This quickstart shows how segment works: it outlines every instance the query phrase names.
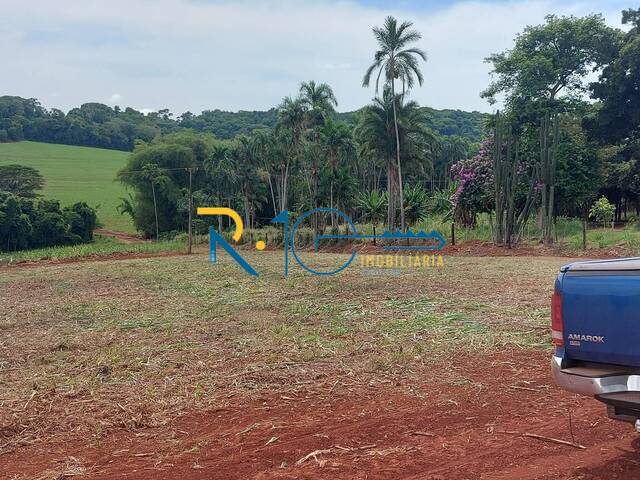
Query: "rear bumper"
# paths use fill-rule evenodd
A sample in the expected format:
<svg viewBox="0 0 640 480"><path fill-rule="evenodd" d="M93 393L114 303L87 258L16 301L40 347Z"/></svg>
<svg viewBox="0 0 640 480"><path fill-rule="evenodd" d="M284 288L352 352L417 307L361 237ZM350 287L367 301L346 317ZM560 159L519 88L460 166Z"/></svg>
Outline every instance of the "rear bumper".
<svg viewBox="0 0 640 480"><path fill-rule="evenodd" d="M587 368L576 371L570 368L562 369L562 358L554 355L552 358L552 372L555 383L561 388L568 391L595 397L605 394L617 392L640 391L640 374L616 374L614 369L612 372L602 372L598 369L590 370Z"/></svg>

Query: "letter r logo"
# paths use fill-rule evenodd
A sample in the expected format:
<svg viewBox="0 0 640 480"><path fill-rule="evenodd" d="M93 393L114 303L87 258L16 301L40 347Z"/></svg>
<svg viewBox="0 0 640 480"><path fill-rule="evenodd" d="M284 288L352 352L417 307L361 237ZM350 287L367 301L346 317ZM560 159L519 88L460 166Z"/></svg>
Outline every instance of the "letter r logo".
<svg viewBox="0 0 640 480"><path fill-rule="evenodd" d="M216 231L213 226L209 226L210 242L210 259L213 264L217 263L217 247L218 243L248 274L255 276L259 275L257 271ZM228 216L234 221L236 228L232 238L237 242L240 240L243 230L243 223L241 217L235 210L224 207L198 207L197 212L198 215L223 215Z"/></svg>

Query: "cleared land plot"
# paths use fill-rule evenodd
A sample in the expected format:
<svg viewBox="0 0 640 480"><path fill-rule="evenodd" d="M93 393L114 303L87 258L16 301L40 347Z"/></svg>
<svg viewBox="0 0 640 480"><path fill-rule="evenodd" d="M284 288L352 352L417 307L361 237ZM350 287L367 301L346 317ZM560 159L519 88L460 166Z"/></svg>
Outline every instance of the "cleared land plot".
<svg viewBox="0 0 640 480"><path fill-rule="evenodd" d="M125 165L128 152L113 150L25 141L21 142L0 144L0 165L11 164L19 164L35 168L45 177L46 185L41 193L46 197L60 200L63 206L82 201L93 207L99 206L98 217L106 228L118 231L135 232L130 217L119 214L116 209L121 197L126 197L126 191L122 185L115 180L117 171Z"/></svg>
<svg viewBox="0 0 640 480"><path fill-rule="evenodd" d="M549 377L548 305L554 276L566 259L446 257L444 269L411 269L398 276L366 276L355 264L337 277L314 277L294 267L288 280L281 277L282 252L253 252L245 254L262 275L253 279L226 259L213 268L203 255L2 269L0 279L0 389L0 475L4 478L59 478L66 474L82 474L89 478L390 478L604 478L640 474L631 427L607 420L601 404L556 390ZM530 433L582 443L584 450L525 437L519 433ZM321 260L333 265L335 255L320 255Z"/></svg>

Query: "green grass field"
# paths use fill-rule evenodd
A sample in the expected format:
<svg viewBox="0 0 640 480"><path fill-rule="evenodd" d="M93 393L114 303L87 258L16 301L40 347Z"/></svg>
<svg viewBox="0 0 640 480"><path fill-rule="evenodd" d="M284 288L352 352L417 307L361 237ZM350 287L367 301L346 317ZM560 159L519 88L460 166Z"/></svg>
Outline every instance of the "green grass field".
<svg viewBox="0 0 640 480"><path fill-rule="evenodd" d="M186 243L182 240L135 243L123 243L110 237L96 236L94 242L74 245L58 246L12 252L0 252L0 264L9 263L30 262L44 260L62 260L75 259L92 256L103 256L118 253L145 254L186 251Z"/></svg>
<svg viewBox="0 0 640 480"><path fill-rule="evenodd" d="M98 217L103 226L108 229L132 233L134 228L130 218L119 214L116 209L121 197L127 196L123 186L115 180L116 173L125 164L128 153L121 151L24 141L24 142L0 144L0 164L19 164L36 168L44 176L46 183L42 193L45 197L58 199L63 206L79 201L84 201L93 207L98 206Z"/></svg>

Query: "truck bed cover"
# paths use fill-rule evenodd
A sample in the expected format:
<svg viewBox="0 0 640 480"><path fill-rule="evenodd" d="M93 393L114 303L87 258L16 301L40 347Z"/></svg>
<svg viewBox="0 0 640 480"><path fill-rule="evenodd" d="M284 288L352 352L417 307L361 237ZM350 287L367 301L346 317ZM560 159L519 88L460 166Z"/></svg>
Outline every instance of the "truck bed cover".
<svg viewBox="0 0 640 480"><path fill-rule="evenodd" d="M606 260L584 261L576 262L565 265L561 267L561 272L577 272L600 271L640 271L640 257L634 257L636 258L614 259Z"/></svg>

